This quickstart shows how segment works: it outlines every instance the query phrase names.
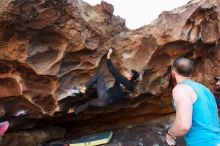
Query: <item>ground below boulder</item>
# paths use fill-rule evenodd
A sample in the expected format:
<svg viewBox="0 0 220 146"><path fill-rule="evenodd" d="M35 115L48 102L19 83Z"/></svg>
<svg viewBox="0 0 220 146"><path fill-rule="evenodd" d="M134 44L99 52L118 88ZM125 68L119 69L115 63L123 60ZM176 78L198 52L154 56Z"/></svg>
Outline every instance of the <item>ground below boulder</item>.
<svg viewBox="0 0 220 146"><path fill-rule="evenodd" d="M54 139L65 137L75 137L86 134L133 125L173 113L171 91L174 85L170 75L172 62L176 57L183 56L190 58L195 62L195 69L192 78L211 88L214 84L213 75L220 75L219 67L220 45L219 37L220 33L220 2L216 0L191 0L185 5L170 11L163 12L150 24L134 30L127 29L124 18L113 15L114 7L110 4L104 1L96 6L92 6L81 0L0 0L0 7L0 112L1 120L7 120L11 123L9 130L2 140L2 145L13 146L17 144L30 145L41 144ZM127 69L135 69L141 73L141 78L135 85L135 90L129 100L122 103L112 104L104 108L91 108L76 117L66 114L67 110L97 96L95 90L91 89L84 95L67 97L70 89L79 87L92 77L97 69L102 72L108 87L112 86L114 81L112 76L106 68L106 53L110 47L113 48L112 60L115 67L120 71ZM14 141L10 141L10 136L16 137ZM63 131L58 133L55 131Z"/></svg>

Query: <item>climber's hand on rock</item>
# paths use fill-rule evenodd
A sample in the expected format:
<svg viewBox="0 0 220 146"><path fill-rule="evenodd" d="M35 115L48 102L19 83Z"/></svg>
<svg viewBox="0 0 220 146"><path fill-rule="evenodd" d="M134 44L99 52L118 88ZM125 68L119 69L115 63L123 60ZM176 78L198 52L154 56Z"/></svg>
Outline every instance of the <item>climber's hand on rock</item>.
<svg viewBox="0 0 220 146"><path fill-rule="evenodd" d="M110 57L112 53L112 49L111 48L108 50L107 59L110 59Z"/></svg>
<svg viewBox="0 0 220 146"><path fill-rule="evenodd" d="M68 113L71 114L69 113L74 113L75 112L75 108L73 108L75 107L71 108L66 112Z"/></svg>
<svg viewBox="0 0 220 146"><path fill-rule="evenodd" d="M84 94L86 91L87 90L85 86L81 86L80 89L80 93Z"/></svg>

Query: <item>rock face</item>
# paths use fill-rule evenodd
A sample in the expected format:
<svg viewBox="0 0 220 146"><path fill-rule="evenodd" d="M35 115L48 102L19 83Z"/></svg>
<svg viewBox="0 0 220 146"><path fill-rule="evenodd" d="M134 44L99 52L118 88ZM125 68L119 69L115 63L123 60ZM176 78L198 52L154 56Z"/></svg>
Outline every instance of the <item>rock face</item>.
<svg viewBox="0 0 220 146"><path fill-rule="evenodd" d="M219 38L220 32L220 2L217 0L192 0L184 6L175 9L169 12L164 12L154 21L150 24L135 30L129 30L125 25L125 19L113 15L114 7L103 0L100 4L93 7L86 3L80 0L0 0L0 7L0 110L2 118L10 120L17 124L11 126L12 133L21 129L34 129L46 121L57 126L68 129L66 136L70 137L102 130L121 127L127 125L137 123L173 112L171 102L171 90L173 86L170 74L171 66L173 59L179 56L185 56L190 58L195 61L194 79L210 87L214 84L212 77L220 74L219 66L220 46ZM106 67L106 53L109 47L114 48L112 59L115 66L120 70L127 69L136 69L142 73L142 78L136 85L135 91L131 101L127 101L123 103L110 105L105 108L92 108L81 114L76 118L67 118L65 112L69 107L74 106L95 96L92 90L83 96L65 98L68 90L84 84L94 73L98 69L102 71L108 86L111 86L114 80ZM39 138L38 144L50 139L62 137L64 134L59 136L51 134L50 138ZM36 121L28 124L23 124L31 120ZM25 115L25 119L21 120L21 115Z"/></svg>

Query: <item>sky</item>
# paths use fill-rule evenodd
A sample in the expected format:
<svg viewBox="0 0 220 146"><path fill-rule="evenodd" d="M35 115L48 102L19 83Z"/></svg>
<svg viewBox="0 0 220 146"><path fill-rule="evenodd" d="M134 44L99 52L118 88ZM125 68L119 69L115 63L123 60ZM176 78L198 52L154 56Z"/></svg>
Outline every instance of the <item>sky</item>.
<svg viewBox="0 0 220 146"><path fill-rule="evenodd" d="M109 3L113 4L114 8L114 15L118 15L123 18L125 18L127 27L131 29L136 29L144 25L150 24L153 20L155 20L162 11L169 11L173 9L186 4L189 0L104 0L107 1ZM100 4L101 2L101 0L83 0L93 5Z"/></svg>

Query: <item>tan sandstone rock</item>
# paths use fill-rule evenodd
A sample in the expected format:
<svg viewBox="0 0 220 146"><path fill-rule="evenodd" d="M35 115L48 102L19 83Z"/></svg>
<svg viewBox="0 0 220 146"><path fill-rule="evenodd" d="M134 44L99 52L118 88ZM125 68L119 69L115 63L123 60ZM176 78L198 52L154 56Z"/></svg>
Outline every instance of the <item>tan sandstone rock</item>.
<svg viewBox="0 0 220 146"><path fill-rule="evenodd" d="M135 30L129 30L125 25L125 19L113 15L114 7L103 0L100 5L92 6L85 2L80 0L6 0L0 0L0 6L0 111L3 118L8 119L12 116L24 115L28 118L44 119L45 114L51 116L48 120L61 126L69 123L69 128L64 126L70 132L66 135L73 136L124 126L137 123L173 112L171 101L171 90L173 86L170 74L171 66L173 59L179 56L185 56L191 58L195 63L194 79L203 83L209 87L214 85L213 76L220 74L219 67L220 45L219 41L220 15L220 2L217 0L192 0L184 6L175 9L169 12L163 12L150 24ZM103 73L108 86L111 86L114 80L106 67L106 57L105 55L110 47L114 49L112 60L117 69L136 69L142 73L142 79L137 83L135 91L131 101L127 101L123 103L111 105L105 108L91 108L77 117L68 119L65 114L68 108L76 105L94 96L94 92L91 89L85 96L64 98L67 94L67 90L83 85L94 73L98 67ZM40 139L43 143L45 140ZM56 138L51 136L51 139Z"/></svg>

